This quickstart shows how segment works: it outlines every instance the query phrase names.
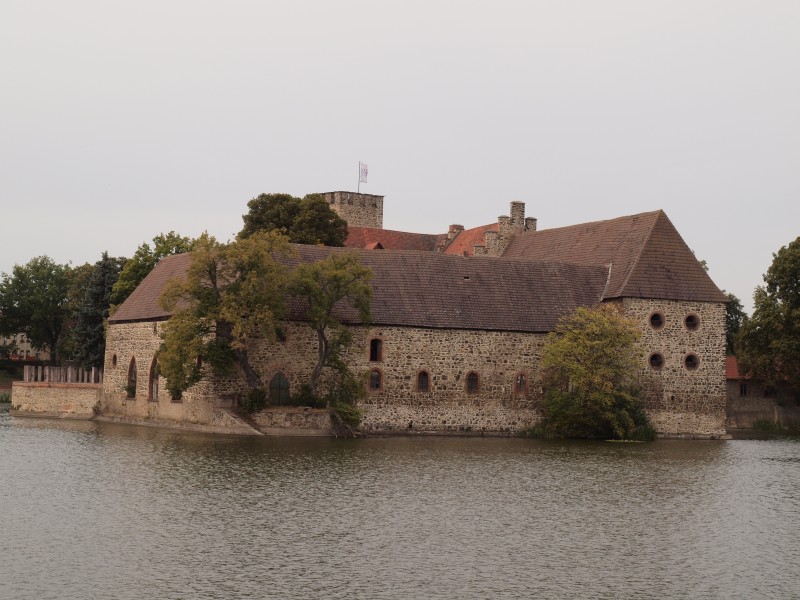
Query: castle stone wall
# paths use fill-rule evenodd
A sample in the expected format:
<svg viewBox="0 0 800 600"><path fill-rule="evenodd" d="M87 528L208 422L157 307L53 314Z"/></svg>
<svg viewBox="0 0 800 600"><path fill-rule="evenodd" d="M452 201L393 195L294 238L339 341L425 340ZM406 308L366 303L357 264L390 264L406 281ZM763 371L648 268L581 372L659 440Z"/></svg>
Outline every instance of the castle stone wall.
<svg viewBox="0 0 800 600"><path fill-rule="evenodd" d="M699 435L716 436L725 434L726 405L724 303L685 302L662 300L624 299L621 303L625 315L640 325L642 333L640 344L642 350L639 380L647 409L656 428L661 433L672 435ZM657 369L650 365L650 356L655 353L663 355L663 366ZM663 316L663 326L655 329L651 324L651 317L655 312ZM697 318L698 326L694 331L687 327L685 320L690 314ZM691 354L698 358L696 369L686 368L686 357Z"/></svg>
<svg viewBox="0 0 800 600"><path fill-rule="evenodd" d="M384 197L376 195L337 191L322 194L336 212L351 226L381 228L383 227L383 203Z"/></svg>
<svg viewBox="0 0 800 600"><path fill-rule="evenodd" d="M222 426L229 424L231 419L220 409L226 405L216 396L212 378L207 378L183 394L179 402L173 401L166 388L166 379L158 377L158 398L153 400L150 396L149 384L153 359L161 343L160 335L164 322L144 322L137 323L111 324L108 328L104 369L103 398L101 409L102 415L120 417L131 420L173 421L191 424ZM128 397L126 386L132 359L136 361L137 369L136 393L134 397Z"/></svg>
<svg viewBox="0 0 800 600"><path fill-rule="evenodd" d="M514 432L530 428L540 419L537 407L541 399L539 368L546 335L531 333L375 326L353 328L354 344L344 358L354 372L367 379L374 369L380 376L380 389L370 390L361 405L364 410L363 428L367 431ZM723 304L627 299L614 302L628 317L639 323L643 334L639 379L648 411L659 434L673 436L717 436L725 434L724 313ZM151 362L160 342L161 323L111 324L107 344L104 411L133 418L172 420L196 423L214 422L219 407L233 405L247 390L243 377L209 377L186 392L180 402L171 402L162 377L158 401L147 401ZM285 342L256 344L250 355L266 386L279 371L288 379L292 394L310 377L317 351L317 335L303 323L288 323ZM275 416L256 415L259 426L266 429L315 422L309 415L288 413L275 422ZM126 398L125 387L130 361L135 355L138 366L137 394L135 399ZM373 338L381 341L380 360L370 361L370 342ZM654 370L648 359L654 351L664 356L663 367ZM478 374L478 390L472 394L466 387L469 372ZM428 373L429 391L417 390L418 374ZM663 328L653 329L649 318L655 311L663 316ZM696 330L689 330L683 321L690 313L699 321ZM688 369L684 361L689 353L698 358L697 369ZM517 394L515 383L521 373L526 381L525 393Z"/></svg>

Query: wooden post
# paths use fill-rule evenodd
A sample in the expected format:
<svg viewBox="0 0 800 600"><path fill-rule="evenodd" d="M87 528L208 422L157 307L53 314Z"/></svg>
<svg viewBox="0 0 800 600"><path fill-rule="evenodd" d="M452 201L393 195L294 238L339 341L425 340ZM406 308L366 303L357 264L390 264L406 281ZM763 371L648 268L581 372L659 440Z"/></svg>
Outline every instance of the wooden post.
<svg viewBox="0 0 800 600"><path fill-rule="evenodd" d="M91 379L90 383L94 384L97 374L97 367L95 367L93 366L91 370Z"/></svg>

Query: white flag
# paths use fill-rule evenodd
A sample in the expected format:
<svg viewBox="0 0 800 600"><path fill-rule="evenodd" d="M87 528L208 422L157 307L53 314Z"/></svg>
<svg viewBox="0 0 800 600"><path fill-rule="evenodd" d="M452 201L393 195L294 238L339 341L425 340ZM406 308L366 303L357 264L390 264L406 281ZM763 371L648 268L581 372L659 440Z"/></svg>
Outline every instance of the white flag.
<svg viewBox="0 0 800 600"><path fill-rule="evenodd" d="M359 162L359 172L360 170L359 179L359 183L367 183L368 169L367 164Z"/></svg>

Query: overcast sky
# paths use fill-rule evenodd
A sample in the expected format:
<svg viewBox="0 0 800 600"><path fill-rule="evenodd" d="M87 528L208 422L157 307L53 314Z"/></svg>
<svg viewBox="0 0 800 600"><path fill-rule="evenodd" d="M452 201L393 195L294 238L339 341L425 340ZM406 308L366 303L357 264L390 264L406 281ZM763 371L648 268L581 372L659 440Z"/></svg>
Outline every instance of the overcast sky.
<svg viewBox="0 0 800 600"><path fill-rule="evenodd" d="M740 297L749 311L752 293L779 248L800 236L800 4L797 0L721 1L581 0L443 0L73 1L4 0L0 28L0 273L44 253L59 262L95 262L103 251L129 257L140 243L170 229L193 237L206 230L224 241L240 230L247 201L262 192L305 193L356 189L359 159L369 165L369 181L360 191L385 195L384 227L436 234L453 222L472 227L492 222L519 199L543 229L663 208L699 258L707 260L715 283Z"/></svg>

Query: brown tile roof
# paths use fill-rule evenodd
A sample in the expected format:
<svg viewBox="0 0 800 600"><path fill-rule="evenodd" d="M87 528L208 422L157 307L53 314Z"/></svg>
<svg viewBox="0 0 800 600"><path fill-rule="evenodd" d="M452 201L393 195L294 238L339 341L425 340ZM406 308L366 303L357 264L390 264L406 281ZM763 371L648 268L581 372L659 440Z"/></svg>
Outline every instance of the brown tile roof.
<svg viewBox="0 0 800 600"><path fill-rule="evenodd" d="M498 225L495 221L495 223L461 231L457 235L447 247L444 253L452 255L465 255L472 256L474 253L474 245L485 245L485 233L488 231L498 231Z"/></svg>
<svg viewBox="0 0 800 600"><path fill-rule="evenodd" d="M345 242L345 246L349 248L367 248L378 243L383 249L392 250L414 250L435 251L442 240L446 238L446 234L424 234L389 230L377 228L351 226L348 230L348 237Z"/></svg>
<svg viewBox="0 0 800 600"><path fill-rule="evenodd" d="M191 261L191 255L186 253L163 258L109 319L110 322L129 322L164 319L170 315L159 306L158 299L166 283L174 277L184 277Z"/></svg>
<svg viewBox="0 0 800 600"><path fill-rule="evenodd" d="M381 252L365 250L350 250L358 253L362 262L374 270L372 313L372 322L376 325L399 325L419 327L547 332L553 329L559 318L580 306L593 306L600 300L607 278L607 270L597 266L585 266L484 257L459 257L430 252L408 251ZM114 323L167 317L156 302L168 277L181 275L189 265L189 254L164 258L110 320ZM346 251L338 248L297 245L301 261L319 260L331 253ZM355 311L343 309L339 316L346 322L357 323ZM292 318L302 318L302 304L293 308Z"/></svg>
<svg viewBox="0 0 800 600"><path fill-rule="evenodd" d="M727 302L727 298L712 281L664 212L659 210L610 220L520 234L514 237L504 253L504 257L534 260L551 260L582 265L610 265L611 272L605 298L632 297L696 301Z"/></svg>

